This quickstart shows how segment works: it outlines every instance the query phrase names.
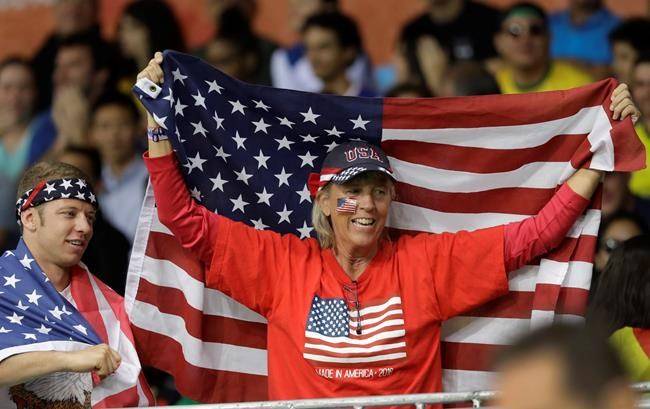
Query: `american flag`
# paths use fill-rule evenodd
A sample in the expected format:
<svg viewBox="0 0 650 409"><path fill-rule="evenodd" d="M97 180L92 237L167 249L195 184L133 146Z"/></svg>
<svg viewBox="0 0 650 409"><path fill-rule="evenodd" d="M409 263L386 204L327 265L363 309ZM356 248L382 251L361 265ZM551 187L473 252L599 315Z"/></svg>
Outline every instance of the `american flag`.
<svg viewBox="0 0 650 409"><path fill-rule="evenodd" d="M350 198L340 198L337 200L337 204L336 211L346 213L355 213L357 208L358 204L357 200Z"/></svg>
<svg viewBox="0 0 650 409"><path fill-rule="evenodd" d="M305 338L305 349L303 355L306 360L339 364L375 363L394 360L406 357L406 347L403 314L400 296L391 297L381 304L365 306L361 309L350 309L345 299L325 299L315 296L308 317Z"/></svg>
<svg viewBox="0 0 650 409"><path fill-rule="evenodd" d="M55 289L23 241L21 239L15 251L6 251L0 259L0 277L5 279L0 289L0 361L16 354L35 351L75 351L106 342L121 355L122 363L116 372L93 387L88 373L88 386L92 389L91 400L93 408L132 406L149 406L155 402L143 376L121 297L81 266L73 268L69 287L72 303ZM77 388L74 383L60 376L33 385L28 388L40 398L58 396L62 401L84 393ZM16 405L7 388L0 388L0 406L10 408Z"/></svg>
<svg viewBox="0 0 650 409"><path fill-rule="evenodd" d="M392 203L388 225L393 233L432 232L471 230L521 220L537 213L566 179L581 165L606 170L635 170L644 167L644 149L636 137L630 120L612 121L608 105L615 83L612 79L573 90L538 94L431 99L355 98L306 93L249 85L228 77L198 59L175 52L165 52L163 67L165 77L162 89L142 83L134 90L162 127L167 129L190 191L196 201L221 215L264 229L306 237L314 234L310 221L311 201L306 183L310 172L318 171L325 154L342 142L358 138L381 146L388 155L397 180L397 200ZM152 194L149 190L143 207L130 266L126 302L143 361L172 373L181 393L205 402L259 400L266 399L266 335L264 318L205 284L203 266L179 246L169 230L158 221ZM489 358L518 334L553 320L580 319L585 310L600 214L598 198L568 234L562 245L544 258L510 274L510 294L443 324L442 340L444 389L451 391L489 388L491 379Z"/></svg>

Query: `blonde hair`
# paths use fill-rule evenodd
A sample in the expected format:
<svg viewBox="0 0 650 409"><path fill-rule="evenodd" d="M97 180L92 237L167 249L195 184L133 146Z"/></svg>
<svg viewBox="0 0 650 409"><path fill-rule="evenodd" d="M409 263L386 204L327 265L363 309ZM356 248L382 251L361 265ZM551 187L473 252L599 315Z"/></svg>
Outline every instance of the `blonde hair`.
<svg viewBox="0 0 650 409"><path fill-rule="evenodd" d="M318 202L323 195L329 195L330 191L331 183L329 183L320 189L314 198L312 208L312 225L317 234L317 238L322 249L334 248L335 242L335 234L331 224L330 217L325 215ZM354 178L354 180L370 181L379 177L385 178L390 182L389 187L391 200L395 200L396 196L396 189L393 180L381 172L372 171L370 172L365 172Z"/></svg>

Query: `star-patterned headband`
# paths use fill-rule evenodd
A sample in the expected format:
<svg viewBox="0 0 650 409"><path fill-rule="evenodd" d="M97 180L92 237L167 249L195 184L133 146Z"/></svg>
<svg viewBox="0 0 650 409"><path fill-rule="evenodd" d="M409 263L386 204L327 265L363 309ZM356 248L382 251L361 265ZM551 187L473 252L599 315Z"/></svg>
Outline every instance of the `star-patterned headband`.
<svg viewBox="0 0 650 409"><path fill-rule="evenodd" d="M83 179L69 178L71 179L56 179L48 181L41 181L32 189L25 192L16 203L16 214L18 221L20 221L21 213L28 208L35 207L43 203L60 199L75 199L84 201L92 205L97 209L97 202L95 194L89 184Z"/></svg>

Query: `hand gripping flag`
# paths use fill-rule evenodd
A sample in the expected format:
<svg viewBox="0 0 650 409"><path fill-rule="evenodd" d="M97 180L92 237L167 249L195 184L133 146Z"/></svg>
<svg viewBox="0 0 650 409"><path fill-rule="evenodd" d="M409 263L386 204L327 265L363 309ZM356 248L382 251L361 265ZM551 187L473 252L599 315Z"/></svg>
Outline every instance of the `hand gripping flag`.
<svg viewBox="0 0 650 409"><path fill-rule="evenodd" d="M393 233L472 230L520 220L537 213L565 180L581 166L617 172L643 168L645 151L635 134L630 120L613 121L608 108L615 80L607 80L573 90L533 94L430 99L358 98L313 94L249 85L229 77L196 58L175 52L165 52L163 67L165 75L162 89L142 81L134 90L160 125L166 129L182 167L188 190L197 202L218 213L258 228L307 237L314 234L310 221L311 200L307 185L308 173L319 170L325 153L347 140L361 139L381 146L388 155L396 177L398 197L392 206L388 224ZM142 211L130 266L126 302L143 361L172 373L182 394L203 401L265 400L266 394L266 338L264 318L204 284L203 267L177 244L169 230L158 222L152 194L149 190ZM490 387L489 357L512 340L515 335L552 321L581 319L585 310L600 217L600 199L596 198L557 249L536 262L510 274L510 294L443 324L442 345L444 390L449 391L484 389Z"/></svg>
<svg viewBox="0 0 650 409"><path fill-rule="evenodd" d="M0 406L4 408L21 407L44 407L55 406L58 401L75 401L82 405L89 403L95 408L134 406L149 406L155 402L143 376L121 297L81 266L74 267L69 288L73 303L69 301L55 289L22 240L15 250L5 252L0 259L0 307L0 360L22 353L37 351L77 351L102 343L108 344L119 353L122 359L121 365L115 373L93 386L89 374L77 377L68 375L50 376L35 380L24 387L0 388Z"/></svg>

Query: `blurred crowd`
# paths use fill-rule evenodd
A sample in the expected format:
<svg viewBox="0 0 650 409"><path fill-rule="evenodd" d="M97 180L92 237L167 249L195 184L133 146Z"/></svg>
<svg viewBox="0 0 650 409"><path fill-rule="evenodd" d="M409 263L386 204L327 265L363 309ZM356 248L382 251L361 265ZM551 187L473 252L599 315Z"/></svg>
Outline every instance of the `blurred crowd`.
<svg viewBox="0 0 650 409"><path fill-rule="evenodd" d="M243 81L277 87L342 95L406 97L458 96L559 90L579 86L610 76L628 84L642 113L635 128L648 149L650 145L650 24L649 18L620 19L615 9L609 9L599 0L568 0L568 8L551 14L534 3L517 3L503 10L473 0L427 0L428 10L402 27L391 64L374 67L366 52L355 20L341 12L337 0L289 0L289 22L301 41L284 48L255 33L250 25L256 14L256 0L210 0L206 11L218 27L213 38L196 51L187 48L179 23L171 8L163 0L140 0L129 3L122 12L115 42L102 37L98 21L99 0L54 0L55 29L31 59L9 57L0 62L0 250L14 248L19 233L15 218L16 184L25 168L43 158L71 163L86 172L99 193L101 209L95 227L95 234L83 261L106 283L123 295L129 255L147 182L147 173L141 158L145 140L143 113L130 91L138 71L145 67L155 50L172 49L195 54L224 72ZM650 220L650 169L630 174L611 174L604 180L601 233L598 239L593 290L594 315L608 316L608 333L642 324L650 328L650 318L626 318L622 315L649 314L633 308L609 314L606 310L623 291L637 291L629 297L650 299L650 279L640 283L639 274L629 273L634 285L606 284L609 255L620 250L627 239L645 234ZM636 251L648 276L650 247L646 239Z"/></svg>

